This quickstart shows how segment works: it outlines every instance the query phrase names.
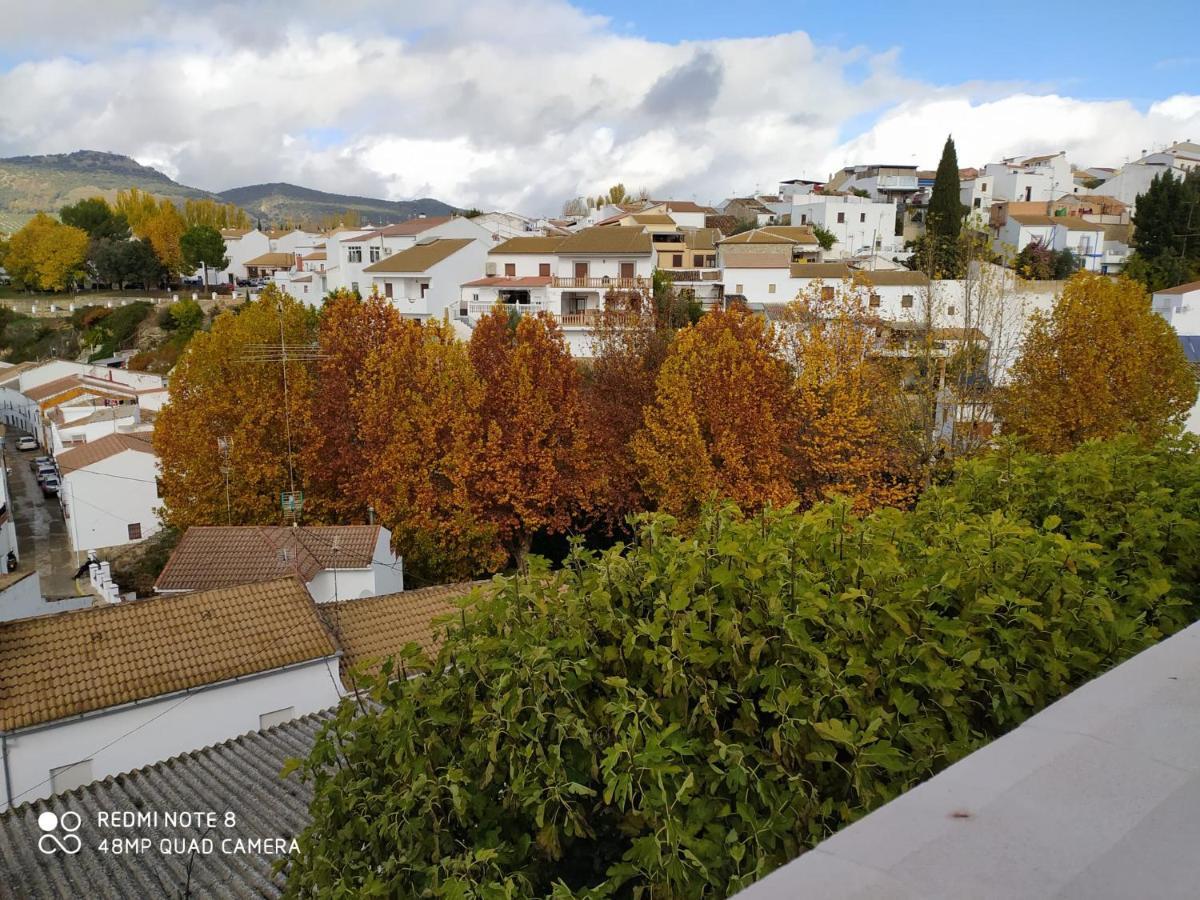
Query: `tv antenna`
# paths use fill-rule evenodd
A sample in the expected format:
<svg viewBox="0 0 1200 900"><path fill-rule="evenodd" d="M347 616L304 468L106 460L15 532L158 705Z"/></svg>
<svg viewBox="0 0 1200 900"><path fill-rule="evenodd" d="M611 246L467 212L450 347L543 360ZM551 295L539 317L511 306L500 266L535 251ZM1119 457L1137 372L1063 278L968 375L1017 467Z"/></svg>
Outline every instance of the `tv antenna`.
<svg viewBox="0 0 1200 900"><path fill-rule="evenodd" d="M284 314L283 297L279 301L279 344L251 344L242 358L249 362L279 363L282 371L283 396L288 469L288 490L281 492L281 508L285 519L296 527L302 513L304 501L303 492L296 489L294 470L294 456L290 417L288 362L310 362L325 358L316 342L301 344L287 344L284 327Z"/></svg>

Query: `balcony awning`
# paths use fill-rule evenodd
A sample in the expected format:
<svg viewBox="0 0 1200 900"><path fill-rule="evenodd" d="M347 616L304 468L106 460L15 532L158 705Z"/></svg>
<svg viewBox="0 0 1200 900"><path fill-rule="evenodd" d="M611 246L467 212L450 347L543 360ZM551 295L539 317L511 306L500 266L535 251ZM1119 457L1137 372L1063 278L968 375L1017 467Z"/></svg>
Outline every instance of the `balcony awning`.
<svg viewBox="0 0 1200 900"><path fill-rule="evenodd" d="M477 287L490 286L520 288L530 287L549 286L552 282L552 276L489 276L465 283L462 287Z"/></svg>

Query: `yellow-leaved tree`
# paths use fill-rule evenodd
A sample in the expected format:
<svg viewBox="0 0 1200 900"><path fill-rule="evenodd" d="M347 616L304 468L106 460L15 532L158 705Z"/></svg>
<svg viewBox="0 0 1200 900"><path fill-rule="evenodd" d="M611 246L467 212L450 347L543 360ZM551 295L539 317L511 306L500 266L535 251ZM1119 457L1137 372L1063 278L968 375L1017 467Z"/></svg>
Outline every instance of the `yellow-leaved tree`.
<svg viewBox="0 0 1200 900"><path fill-rule="evenodd" d="M88 234L81 229L61 223L44 213L38 213L11 237L3 262L8 273L18 285L32 290L61 291L82 278L89 244Z"/></svg>
<svg viewBox="0 0 1200 900"><path fill-rule="evenodd" d="M1032 448L1045 452L1061 452L1091 438L1109 438L1128 430L1151 442L1182 422L1197 397L1196 381L1173 328L1152 310L1144 286L1132 280L1079 272L1068 281L1050 313L1034 313L1008 384L1001 394L997 409L1004 431L1024 436Z"/></svg>
<svg viewBox="0 0 1200 900"><path fill-rule="evenodd" d="M284 396L284 363L275 360L281 341L291 348L312 347L316 339L315 313L296 300L269 285L255 302L217 316L210 332L197 332L174 369L169 383L170 399L157 418L153 441L161 463L162 495L166 522L179 528L209 524L276 524L282 521L281 492L306 488L297 442L308 432L314 377L311 361L287 361L287 402ZM294 453L288 456L289 434ZM223 466L228 467L228 495L227 484Z"/></svg>

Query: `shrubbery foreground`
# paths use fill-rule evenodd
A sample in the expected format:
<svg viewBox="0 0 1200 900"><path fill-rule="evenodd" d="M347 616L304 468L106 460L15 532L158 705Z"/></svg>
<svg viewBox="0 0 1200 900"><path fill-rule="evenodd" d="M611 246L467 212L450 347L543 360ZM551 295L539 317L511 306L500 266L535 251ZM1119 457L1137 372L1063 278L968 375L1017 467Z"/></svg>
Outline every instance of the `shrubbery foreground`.
<svg viewBox="0 0 1200 900"><path fill-rule="evenodd" d="M1150 450L1122 440L1088 444L1054 459L1010 447L960 466L953 484L929 490L910 512L883 509L860 519L839 503L745 517L729 506L713 509L685 535L664 515L643 520L634 543L597 554L577 550L557 572L535 564L527 577L502 579L455 624L426 677L375 684L372 712L347 703L301 769L315 782L314 819L288 869L292 895L483 897L693 897L730 895L848 823L998 736L1073 688L1195 619L1200 548L1200 459L1193 444L1167 443Z"/></svg>

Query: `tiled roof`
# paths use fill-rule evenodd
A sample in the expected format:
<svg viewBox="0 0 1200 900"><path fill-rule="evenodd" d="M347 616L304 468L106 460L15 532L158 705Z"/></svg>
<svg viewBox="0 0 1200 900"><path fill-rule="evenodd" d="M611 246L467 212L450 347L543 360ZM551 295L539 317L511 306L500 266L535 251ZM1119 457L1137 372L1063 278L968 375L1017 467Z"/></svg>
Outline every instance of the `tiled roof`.
<svg viewBox="0 0 1200 900"><path fill-rule="evenodd" d="M290 575L309 582L321 571L335 566L340 569L365 568L371 564L380 531L379 525L289 527L273 526L196 526L186 531L156 581L155 589L163 592L203 590L264 581Z"/></svg>
<svg viewBox="0 0 1200 900"><path fill-rule="evenodd" d="M798 263L791 265L791 278L825 279L829 280L849 278L855 273L846 263Z"/></svg>
<svg viewBox="0 0 1200 900"><path fill-rule="evenodd" d="M1195 291L1200 290L1200 281L1194 281L1154 292L1155 294L1172 295L1178 295Z"/></svg>
<svg viewBox="0 0 1200 900"><path fill-rule="evenodd" d="M664 213L641 213L632 215L633 220L639 225L650 226L662 225L667 226L674 226L676 223L670 216Z"/></svg>
<svg viewBox="0 0 1200 900"><path fill-rule="evenodd" d="M250 267L265 267L288 268L294 265L295 255L291 253L279 252L269 252L246 261L243 265Z"/></svg>
<svg viewBox="0 0 1200 900"><path fill-rule="evenodd" d="M356 237L342 239L341 243L364 243L380 237L410 236L419 234L434 227L451 221L453 217L449 216L435 216L433 217L415 218L401 223L385 226Z"/></svg>
<svg viewBox="0 0 1200 900"><path fill-rule="evenodd" d="M23 392L29 399L39 403L43 401L81 386L81 381L78 374L73 374L57 379L29 389Z"/></svg>
<svg viewBox="0 0 1200 900"><path fill-rule="evenodd" d="M738 217L732 215L713 214L705 216L705 226L719 231L723 234L728 234L740 223Z"/></svg>
<svg viewBox="0 0 1200 900"><path fill-rule="evenodd" d="M861 270L856 273L877 286L920 286L928 284L928 276L923 272L901 269L896 270L879 270L871 271Z"/></svg>
<svg viewBox="0 0 1200 900"><path fill-rule="evenodd" d="M741 269L750 268L773 269L788 269L791 264L791 252L786 246L766 252L753 252L733 250L722 252L722 264L724 269Z"/></svg>
<svg viewBox="0 0 1200 900"><path fill-rule="evenodd" d="M553 278L549 276L489 276L465 283L462 287L490 286L513 287L526 287L547 286L552 283Z"/></svg>
<svg viewBox="0 0 1200 900"><path fill-rule="evenodd" d="M239 239L252 231L254 229L244 228L224 228L220 230L221 236L228 240L232 239L234 240Z"/></svg>
<svg viewBox="0 0 1200 900"><path fill-rule="evenodd" d="M818 242L810 227L806 226L764 226L721 239L718 243L723 245L738 244L817 244Z"/></svg>
<svg viewBox="0 0 1200 900"><path fill-rule="evenodd" d="M400 251L364 268L364 273L380 274L397 273L423 272L474 242L472 238L439 238L426 243L421 243Z"/></svg>
<svg viewBox="0 0 1200 900"><path fill-rule="evenodd" d="M691 250L714 250L716 241L722 236L718 229L705 227L696 229L685 233L686 246Z"/></svg>
<svg viewBox="0 0 1200 900"><path fill-rule="evenodd" d="M633 255L649 255L652 251L652 243L650 235L639 229L631 228L602 228L594 227L581 230L563 239L559 245L556 252L561 255L592 254Z"/></svg>
<svg viewBox="0 0 1200 900"><path fill-rule="evenodd" d="M438 621L460 609L455 602L486 582L465 582L457 584L442 585L391 594L320 604L317 609L344 653L342 659L344 678L347 669L363 667L374 672L385 658L398 654L410 643L418 644L427 656L433 656L440 643L438 635L446 630Z"/></svg>
<svg viewBox="0 0 1200 900"><path fill-rule="evenodd" d="M57 459L60 472L65 474L82 469L127 450L148 454L154 456L150 432L109 434L59 455Z"/></svg>
<svg viewBox="0 0 1200 900"><path fill-rule="evenodd" d="M307 757L321 727L333 716L329 709L123 774L107 778L50 798L25 804L0 814L0 868L4 873L4 895L35 900L62 900L72 898L184 897L188 886L192 897L279 897L285 880L273 873L274 856L255 854L160 854L157 849L160 839L201 838L202 827L192 831L165 824L160 814L157 825L128 829L121 837L150 838L155 852L113 856L93 850L103 836L96 831L97 813L118 810L227 810L235 814L237 826L223 837L280 837L289 840L309 824L312 789L295 774L283 779L278 776L287 759ZM38 850L38 816L47 810L60 815L70 810L80 815L84 853L45 855Z"/></svg>
<svg viewBox="0 0 1200 900"><path fill-rule="evenodd" d="M495 254L554 254L565 239L565 236L532 236L528 237L513 237L491 248L490 253Z"/></svg>
<svg viewBox="0 0 1200 900"><path fill-rule="evenodd" d="M8 731L333 655L336 651L304 585L294 577L267 582L177 596L125 602L35 618L0 623L0 670L6 674L0 696L0 730Z"/></svg>
<svg viewBox="0 0 1200 900"><path fill-rule="evenodd" d="M1026 227L1061 227L1071 231L1095 231L1102 232L1104 229L1102 225L1088 222L1078 217L1068 216L1057 216L1022 214L1010 214L1009 218Z"/></svg>
<svg viewBox="0 0 1200 900"><path fill-rule="evenodd" d="M716 212L710 207L700 205L692 201L659 201L665 204L668 212L693 213L699 213L710 214Z"/></svg>

